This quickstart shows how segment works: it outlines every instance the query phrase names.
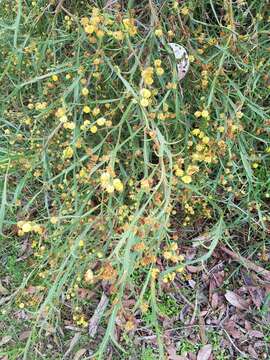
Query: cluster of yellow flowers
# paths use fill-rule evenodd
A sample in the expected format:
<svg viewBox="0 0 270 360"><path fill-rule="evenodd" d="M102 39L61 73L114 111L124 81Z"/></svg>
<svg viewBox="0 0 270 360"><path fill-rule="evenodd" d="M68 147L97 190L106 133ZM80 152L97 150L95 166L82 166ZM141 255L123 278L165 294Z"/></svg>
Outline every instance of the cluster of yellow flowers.
<svg viewBox="0 0 270 360"><path fill-rule="evenodd" d="M194 113L195 117L197 118L201 117L207 119L209 119L209 111L205 109L201 110L203 111L199 111L199 110Z"/></svg>
<svg viewBox="0 0 270 360"><path fill-rule="evenodd" d="M145 84L149 86L153 84L154 80L153 75L154 77L154 71L158 76L162 76L164 74L164 70L161 65L162 63L160 59L156 59L154 62L154 68L151 66L146 67L143 71L142 69L141 75Z"/></svg>
<svg viewBox="0 0 270 360"><path fill-rule="evenodd" d="M81 312L79 308L76 308L75 310L76 312L73 316L73 320L76 324L76 325L84 327L87 327L88 325L88 321L85 315L83 314L81 314Z"/></svg>
<svg viewBox="0 0 270 360"><path fill-rule="evenodd" d="M155 69L156 73L158 76L162 76L164 74L164 70L161 65L162 63L160 59L156 59L154 62Z"/></svg>
<svg viewBox="0 0 270 360"><path fill-rule="evenodd" d="M169 260L173 262L174 263L181 262L184 260L184 256L178 254L178 246L176 242L173 242L173 243L165 247L163 253L163 257L167 260Z"/></svg>
<svg viewBox="0 0 270 360"><path fill-rule="evenodd" d="M24 220L17 222L18 231L18 235L21 236L22 236L27 233L33 232L39 234L40 236L43 232L44 231L42 226L30 221L22 221Z"/></svg>
<svg viewBox="0 0 270 360"><path fill-rule="evenodd" d="M112 176L109 172L105 172L101 174L100 179L101 186L110 194L112 194L115 190L119 192L121 192L125 189L124 188L123 184L119 178L112 178L115 176Z"/></svg>
<svg viewBox="0 0 270 360"><path fill-rule="evenodd" d="M100 25L104 20L104 17L100 14L100 10L97 8L93 8L92 13L90 18L84 17L81 20L81 24L84 28L85 33L89 35L89 39L91 42L95 42L91 35L95 33L98 38L102 38L104 36L104 32Z"/></svg>
<svg viewBox="0 0 270 360"><path fill-rule="evenodd" d="M137 29L135 25L135 20L131 18L125 18L127 19L123 19L123 24L125 28L128 32L130 36L135 36L137 33Z"/></svg>
<svg viewBox="0 0 270 360"><path fill-rule="evenodd" d="M150 102L151 95L152 95L150 90L149 90L145 88L143 88L142 90L141 88L140 94L141 98L140 102L141 106L145 107L149 106Z"/></svg>
<svg viewBox="0 0 270 360"><path fill-rule="evenodd" d="M176 176L181 178L182 181L186 184L188 184L192 182L192 178L189 174L184 172L184 170L180 168L178 164L175 164L174 167L175 174Z"/></svg>
<svg viewBox="0 0 270 360"><path fill-rule="evenodd" d="M74 152L71 146L66 147L63 151L63 158L65 159L69 159L73 157Z"/></svg>
<svg viewBox="0 0 270 360"><path fill-rule="evenodd" d="M148 67L144 69L141 74L144 82L147 85L152 85L154 81L153 77L154 71L153 67Z"/></svg>
<svg viewBox="0 0 270 360"><path fill-rule="evenodd" d="M47 106L47 102L37 102L35 105L35 110L39 111L44 110L45 110Z"/></svg>
<svg viewBox="0 0 270 360"><path fill-rule="evenodd" d="M62 122L64 123L67 122L68 119L66 114L67 110L63 107L60 107L60 109L59 107L55 113L55 116Z"/></svg>
<svg viewBox="0 0 270 360"><path fill-rule="evenodd" d="M165 283L173 282L176 276L176 273L183 273L185 269L184 268L183 266L179 266L176 270L176 272L172 272L167 274L163 277L162 281Z"/></svg>
<svg viewBox="0 0 270 360"><path fill-rule="evenodd" d="M199 143L197 143L195 147L196 151L191 155L193 163L194 162L198 161L202 162L211 163L216 161L216 157L210 147L211 142L209 137L205 135L205 133L201 130L197 128L194 128L191 133L200 140ZM191 147L192 146L193 142L190 142Z"/></svg>

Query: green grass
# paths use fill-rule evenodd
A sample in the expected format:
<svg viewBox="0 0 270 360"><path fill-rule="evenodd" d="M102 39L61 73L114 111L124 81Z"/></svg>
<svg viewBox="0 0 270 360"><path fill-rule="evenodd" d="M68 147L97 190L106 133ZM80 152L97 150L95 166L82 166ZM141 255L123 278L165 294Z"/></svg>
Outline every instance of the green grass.
<svg viewBox="0 0 270 360"><path fill-rule="evenodd" d="M82 341L81 347L89 346L96 359L104 359L111 351L117 359L137 356L142 359L165 358L166 351L161 318L172 315L179 307L167 293L174 292L173 285L185 284L187 272L176 272L179 266L207 264L221 242L247 258L269 248L270 149L269 130L269 17L265 1L234 2L189 1L184 4L190 9L187 15L183 5L176 6L174 1L128 1L117 10L102 9L105 2L63 1L63 7L56 10L57 1L15 1L1 0L0 5L0 149L1 189L0 222L1 244L1 282L9 292L2 305L1 332L14 338L0 354L12 359L62 358L73 335L64 328L70 326L79 327L83 335L87 335L87 322L93 314L104 291L109 298L109 305L102 317L95 340ZM179 83L174 56L168 46L168 42L183 44L191 57L190 68L186 78ZM152 351L146 345L141 354L129 353L138 334L130 335L139 326L138 319L142 319L149 333L158 337ZM166 250L176 256L185 255L185 248L192 245L192 239L205 234L210 238L209 242L197 244L197 255L191 260L166 258ZM100 20L90 40L81 21L85 17L90 18L94 5L100 8ZM100 176L108 172L123 185L123 191L108 193L106 184L102 187ZM151 103L145 107L140 104L142 87L151 89ZM141 72L149 66L153 67L153 84L146 85ZM26 342L16 343L19 334L25 330L25 321L32 331ZM137 33L132 34L132 25L127 30L122 19L135 18ZM154 62L158 59L162 60L163 76L156 76ZM68 122L61 122L56 111L63 108ZM5 321L22 310L26 318L15 317L15 322ZM79 323L75 316L77 306L86 323ZM86 281L85 274L90 268L94 278ZM197 117L195 112L206 110L210 115ZM21 231L23 224L31 224L31 231ZM149 305L144 315L140 309L144 303ZM163 29L162 37L156 36L155 29ZM97 125L101 117L107 119L105 125ZM191 182L183 181L186 174L191 175ZM90 92L86 96L81 93L85 87ZM92 111L88 114L83 111L85 105ZM98 37L97 29L104 31L103 36ZM193 129L200 129L199 136L194 134ZM128 328L129 320L134 326L133 330ZM92 113L95 108L99 108L100 114ZM152 272L159 269L155 280ZM177 250L169 250L176 242ZM28 244L22 255L23 244ZM83 296L77 289L84 289ZM192 302L196 296L189 295ZM263 266L270 269L266 261Z"/></svg>

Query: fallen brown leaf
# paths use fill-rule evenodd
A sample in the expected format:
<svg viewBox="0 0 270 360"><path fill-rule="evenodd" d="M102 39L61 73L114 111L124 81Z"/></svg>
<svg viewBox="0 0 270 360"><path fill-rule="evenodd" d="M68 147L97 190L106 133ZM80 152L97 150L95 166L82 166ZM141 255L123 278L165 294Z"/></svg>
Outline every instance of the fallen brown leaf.
<svg viewBox="0 0 270 360"><path fill-rule="evenodd" d="M253 358L251 359L258 359L259 357L255 350L254 350L252 345L249 345L248 347L248 351L249 355Z"/></svg>
<svg viewBox="0 0 270 360"><path fill-rule="evenodd" d="M87 349L83 348L79 350L75 353L73 360L78 360L86 353Z"/></svg>
<svg viewBox="0 0 270 360"><path fill-rule="evenodd" d="M260 338L264 338L264 334L260 331L254 330L250 330L248 333L250 337Z"/></svg>
<svg viewBox="0 0 270 360"><path fill-rule="evenodd" d="M12 336L4 336L0 341L0 346L2 346L8 343L12 338Z"/></svg>
<svg viewBox="0 0 270 360"><path fill-rule="evenodd" d="M248 309L248 305L247 302L238 295L232 291L230 291L228 290L225 295L226 300L232 305L241 310L246 310Z"/></svg>
<svg viewBox="0 0 270 360"><path fill-rule="evenodd" d="M22 341L27 340L31 333L31 330L25 330L27 331L23 331L19 336L19 340Z"/></svg>
<svg viewBox="0 0 270 360"><path fill-rule="evenodd" d="M208 360L210 358L212 351L212 345L209 344L204 346L199 350L197 357L197 360Z"/></svg>
<svg viewBox="0 0 270 360"><path fill-rule="evenodd" d="M188 358L184 356L178 355L176 354L176 350L173 344L172 344L167 347L168 357L169 360L188 360Z"/></svg>
<svg viewBox="0 0 270 360"><path fill-rule="evenodd" d="M213 293L211 300L211 305L214 310L218 307L219 297L218 293L214 292L216 293Z"/></svg>

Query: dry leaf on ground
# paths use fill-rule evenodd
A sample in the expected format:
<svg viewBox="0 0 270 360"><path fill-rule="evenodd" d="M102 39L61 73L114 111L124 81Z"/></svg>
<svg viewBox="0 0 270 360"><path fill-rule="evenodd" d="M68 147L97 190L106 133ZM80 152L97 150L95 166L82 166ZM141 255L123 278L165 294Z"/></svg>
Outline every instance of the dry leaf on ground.
<svg viewBox="0 0 270 360"><path fill-rule="evenodd" d="M226 300L232 305L241 310L246 310L248 309L248 305L247 302L238 295L232 291L230 291L228 290L225 295Z"/></svg>
<svg viewBox="0 0 270 360"><path fill-rule="evenodd" d="M208 360L210 358L212 351L212 345L209 344L204 346L199 350L197 357L197 360Z"/></svg>

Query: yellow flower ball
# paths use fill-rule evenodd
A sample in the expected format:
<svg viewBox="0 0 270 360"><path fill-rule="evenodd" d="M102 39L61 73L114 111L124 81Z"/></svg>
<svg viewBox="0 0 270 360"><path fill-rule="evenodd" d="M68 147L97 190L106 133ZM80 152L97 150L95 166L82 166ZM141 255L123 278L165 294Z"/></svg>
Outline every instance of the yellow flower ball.
<svg viewBox="0 0 270 360"><path fill-rule="evenodd" d="M116 191L117 190L118 192L122 192L124 188L123 184L120 179L117 178L113 180L113 185Z"/></svg>
<svg viewBox="0 0 270 360"><path fill-rule="evenodd" d="M162 29L156 29L155 31L155 35L158 37L162 37L163 33Z"/></svg>
<svg viewBox="0 0 270 360"><path fill-rule="evenodd" d="M22 227L22 231L25 233L31 232L32 231L32 227L31 223L27 222L23 224Z"/></svg>
<svg viewBox="0 0 270 360"><path fill-rule="evenodd" d="M203 110L201 113L201 115L203 118L207 118L209 116L209 112L207 110Z"/></svg>
<svg viewBox="0 0 270 360"><path fill-rule="evenodd" d="M89 91L85 86L82 90L82 94L83 96L87 96L89 93Z"/></svg>
<svg viewBox="0 0 270 360"><path fill-rule="evenodd" d="M102 185L105 185L109 183L111 177L109 173L107 172L103 173L102 173L100 177L100 181Z"/></svg>
<svg viewBox="0 0 270 360"><path fill-rule="evenodd" d="M147 99L151 97L151 91L145 88L143 88L142 90L141 88L140 94L142 97Z"/></svg>
<svg viewBox="0 0 270 360"><path fill-rule="evenodd" d="M95 107L92 112L94 116L98 115L100 113L100 109L97 107Z"/></svg>
<svg viewBox="0 0 270 360"><path fill-rule="evenodd" d="M189 8L186 6L181 9L181 14L186 16L187 15L189 14Z"/></svg>
<svg viewBox="0 0 270 360"><path fill-rule="evenodd" d="M140 103L142 107L147 107L149 104L149 100L145 98L144 98L140 100Z"/></svg>
<svg viewBox="0 0 270 360"><path fill-rule="evenodd" d="M91 110L89 106L84 106L83 108L83 112L86 113L90 113Z"/></svg>
<svg viewBox="0 0 270 360"><path fill-rule="evenodd" d="M97 124L98 126L102 126L106 123L106 119L104 117L100 117L102 118L97 119Z"/></svg>
<svg viewBox="0 0 270 360"><path fill-rule="evenodd" d="M191 183L192 179L190 175L185 175L180 179L186 184L187 184Z"/></svg>
<svg viewBox="0 0 270 360"><path fill-rule="evenodd" d="M164 73L164 69L161 67L157 67L156 69L156 73L158 76L162 76Z"/></svg>
<svg viewBox="0 0 270 360"><path fill-rule="evenodd" d="M90 129L90 132L94 134L96 133L98 129L97 126L93 125Z"/></svg>
<svg viewBox="0 0 270 360"><path fill-rule="evenodd" d="M95 31L95 27L92 25L86 25L84 28L84 29L87 34L91 34Z"/></svg>
<svg viewBox="0 0 270 360"><path fill-rule="evenodd" d="M115 190L113 185L112 184L108 184L106 187L106 191L110 194L112 194L114 191Z"/></svg>
<svg viewBox="0 0 270 360"><path fill-rule="evenodd" d="M64 148L63 154L64 158L68 159L72 158L73 154L73 150L70 146L68 147L65 149Z"/></svg>

